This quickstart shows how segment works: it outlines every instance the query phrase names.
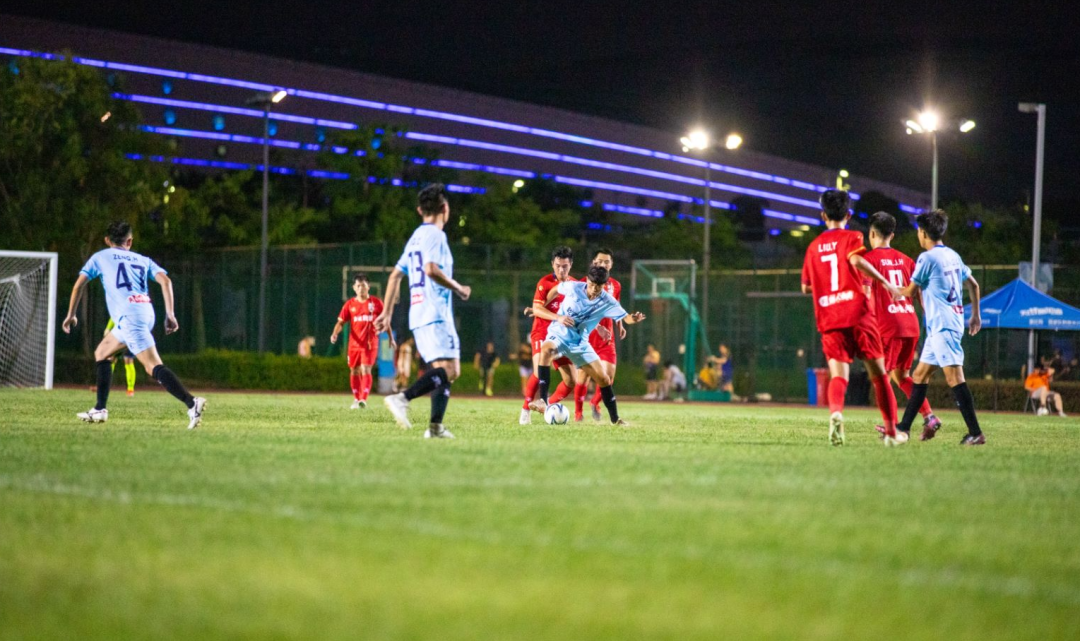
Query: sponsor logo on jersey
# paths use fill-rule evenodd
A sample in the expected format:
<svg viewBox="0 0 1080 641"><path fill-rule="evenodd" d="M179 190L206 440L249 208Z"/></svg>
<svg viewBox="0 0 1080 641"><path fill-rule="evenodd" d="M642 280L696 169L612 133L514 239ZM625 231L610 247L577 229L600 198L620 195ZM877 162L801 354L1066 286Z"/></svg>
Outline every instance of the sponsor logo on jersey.
<svg viewBox="0 0 1080 641"><path fill-rule="evenodd" d="M135 294L128 297L128 303L151 303L151 299L148 295L144 294Z"/></svg>
<svg viewBox="0 0 1080 641"><path fill-rule="evenodd" d="M854 300L855 296L855 292L852 289L839 292L819 297L818 302L819 306L826 307L836 304Z"/></svg>
<svg viewBox="0 0 1080 641"><path fill-rule="evenodd" d="M888 307L888 312L892 314L915 314L915 309L911 303L903 302L898 302L896 303L891 303Z"/></svg>
<svg viewBox="0 0 1080 641"><path fill-rule="evenodd" d="M354 315L352 318L352 322L373 322L374 318L375 318L373 314L362 314L358 315Z"/></svg>
<svg viewBox="0 0 1080 641"><path fill-rule="evenodd" d="M411 300L410 304L415 305L422 304L425 299L424 295L422 291L414 291L411 295Z"/></svg>

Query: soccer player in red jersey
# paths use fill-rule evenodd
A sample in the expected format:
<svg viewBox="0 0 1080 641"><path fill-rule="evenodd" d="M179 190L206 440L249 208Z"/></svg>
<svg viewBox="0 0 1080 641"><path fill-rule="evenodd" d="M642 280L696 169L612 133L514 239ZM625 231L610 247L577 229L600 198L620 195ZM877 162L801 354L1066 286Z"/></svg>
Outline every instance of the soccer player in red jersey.
<svg viewBox="0 0 1080 641"><path fill-rule="evenodd" d="M369 295L370 286L366 274L358 274L354 277L353 290L356 296L344 303L329 341L335 344L346 322L350 324L350 333L348 351L348 365L350 369L350 386L354 396L354 401L350 409L366 408L367 401L372 385L372 375L371 370L377 357L379 338L373 321L383 312L383 303L379 298Z"/></svg>
<svg viewBox="0 0 1080 641"><path fill-rule="evenodd" d="M864 283L871 297L885 356L885 365L891 379L907 396L911 396L914 382L910 375L920 331L919 323L912 300L907 298L896 300L878 284L866 278ZM865 259L897 288L904 288L909 284L915 263L906 255L890 246L895 233L896 219L888 213L882 211L871 215L869 238L872 250L865 254ZM942 423L933 413L928 401L924 400L919 411L924 419L924 427L937 431Z"/></svg>
<svg viewBox="0 0 1080 641"><path fill-rule="evenodd" d="M542 308L557 314L563 298L557 291L558 285L570 279L570 271L573 260L573 252L569 247L561 246L554 249L552 255L552 272L540 279L535 290L532 307L525 310L525 315L530 315L533 308ZM550 321L535 315L530 336L533 360L533 373L527 380L523 404L518 423L524 425L531 423L530 403L534 400L539 383L536 374L542 345L546 337ZM555 393L562 392L562 399L573 387L574 369L569 359L562 357L553 360L553 365L559 369L563 379Z"/></svg>
<svg viewBox="0 0 1080 641"><path fill-rule="evenodd" d="M615 333L617 328L619 339L625 339L626 329L621 321L615 322L608 318L600 320L599 328L590 334L589 342L599 356L601 369L613 382L615 375L617 358L615 342ZM584 371L578 370L574 392L575 402L575 421L583 421L583 408L588 389L589 378ZM613 251L603 247L594 253L592 264L603 267L610 273L613 265ZM607 282L602 288L621 303L621 284L616 279L609 277ZM593 420L600 421L602 417L599 408L602 396L598 386L590 402ZM551 402L557 402L557 397L553 394ZM583 277L581 281L587 281L587 277Z"/></svg>
<svg viewBox="0 0 1080 641"><path fill-rule="evenodd" d="M862 286L864 274L881 285L891 295L899 299L899 291L864 258L863 233L845 229L850 217L850 197L846 191L829 189L822 193L819 200L822 208L821 215L828 229L812 241L806 252L802 275L802 292L813 296L817 327L822 336L823 351L828 361L831 379L828 388L830 415L829 437L832 445L844 445L845 437L842 410L850 372L850 363L856 358L863 360L874 387L877 404L883 418L886 445L897 445L906 435L896 435L897 409L895 395L887 378L881 342L873 312Z"/></svg>

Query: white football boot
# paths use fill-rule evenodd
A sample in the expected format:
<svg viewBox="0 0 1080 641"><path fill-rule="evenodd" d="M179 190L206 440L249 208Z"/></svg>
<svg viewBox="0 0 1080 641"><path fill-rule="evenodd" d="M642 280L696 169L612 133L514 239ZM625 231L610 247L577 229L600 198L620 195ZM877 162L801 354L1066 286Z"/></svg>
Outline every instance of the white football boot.
<svg viewBox="0 0 1080 641"><path fill-rule="evenodd" d="M403 392L384 397L384 404L389 412L390 412L399 426L403 429L410 429L412 426L407 413L409 402L405 397Z"/></svg>
<svg viewBox="0 0 1080 641"><path fill-rule="evenodd" d="M519 425L531 425L531 411L528 409L522 409L519 416Z"/></svg>
<svg viewBox="0 0 1080 641"><path fill-rule="evenodd" d="M832 445L836 446L840 446L844 445L846 441L844 429L844 419L841 412L834 412L830 415L829 422L829 439Z"/></svg>
<svg viewBox="0 0 1080 641"><path fill-rule="evenodd" d="M205 406L207 402L205 398L199 397L195 397L193 407L188 410L189 421L188 428L189 430L194 429L200 425L204 411Z"/></svg>
<svg viewBox="0 0 1080 641"><path fill-rule="evenodd" d="M93 408L85 412L76 413L78 418L85 422L92 423L105 423L108 419L108 409L103 409L99 410Z"/></svg>
<svg viewBox="0 0 1080 641"><path fill-rule="evenodd" d="M423 435L425 439L437 438L454 439L454 435L441 424L431 423Z"/></svg>

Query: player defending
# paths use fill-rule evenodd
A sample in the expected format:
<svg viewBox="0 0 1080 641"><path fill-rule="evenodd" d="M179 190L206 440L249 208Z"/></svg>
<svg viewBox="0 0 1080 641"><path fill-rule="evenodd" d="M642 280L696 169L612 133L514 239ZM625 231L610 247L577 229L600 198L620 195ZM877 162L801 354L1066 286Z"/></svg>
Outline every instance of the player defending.
<svg viewBox="0 0 1080 641"><path fill-rule="evenodd" d="M390 332L391 319L399 296L401 279L407 275L410 295L409 322L420 355L429 365L428 370L403 392L385 397L383 401L401 428L412 428L407 413L408 404L415 398L431 393L430 427L424 433L424 438L453 438L453 434L444 428L442 422L449 399L451 385L460 373L460 345L452 314L452 294L456 294L463 300L468 300L472 289L453 280L453 258L443 230L451 215L444 185L436 183L426 186L418 195L418 212L424 222L413 233L387 282L384 309L375 322L377 333Z"/></svg>
<svg viewBox="0 0 1080 641"><path fill-rule="evenodd" d="M563 297L558 291L558 284L570 280L570 271L573 261L573 252L569 247L561 246L555 248L552 253L552 271L539 280L535 291L532 307L524 310L525 315L534 317L530 338L533 361L533 371L526 384L524 399L519 419L519 425L531 424L530 403L536 398L541 347L547 335L550 321L536 313L536 309L546 309L554 314L558 313ZM563 380L556 392L560 398L565 397L573 385L574 375L571 361L563 356L554 360L555 367L560 371Z"/></svg>
<svg viewBox="0 0 1080 641"><path fill-rule="evenodd" d="M599 358L599 364L613 383L615 376L617 358L615 340L616 324L620 341L626 338L626 330L622 322L615 323L609 318L604 317L600 322L597 329L589 335L589 341ZM603 289L621 304L621 284L610 275L613 264L613 251L603 247L594 253L592 265L604 267L610 276ZM583 408L588 389L588 378L584 371L579 370L576 377L575 396L575 421L583 421ZM592 410L592 416L595 421L601 421L599 406L602 399L598 385L590 402ZM587 277L583 277L581 281L587 281Z"/></svg>
<svg viewBox="0 0 1080 641"><path fill-rule="evenodd" d="M543 413L547 406L551 363L558 354L565 355L591 378L600 389L602 401L606 405L612 425L630 425L619 417L611 379L601 365L599 358L589 341L589 335L604 317L627 324L636 324L646 319L640 311L629 315L614 298L603 289L609 277L607 269L594 264L589 270L586 282L568 281L559 284L557 290L564 298L558 315L544 308L534 309L537 315L552 321L541 349L538 373L540 398L530 404L530 409Z"/></svg>
<svg viewBox="0 0 1080 641"><path fill-rule="evenodd" d="M156 318L149 294L148 282L151 278L161 286L166 314L165 333L170 335L179 329L175 315L172 283L166 272L151 259L131 251L132 239L131 226L125 222L114 222L109 226L105 240L108 248L95 253L83 267L71 293L68 312L61 328L68 334L78 323L75 310L89 282L101 276L110 318L116 319L116 326L104 337L95 350L97 381L97 402L93 408L76 416L87 422L105 422L108 418L107 402L111 383L112 367L111 357L126 348L132 352L148 373L171 394L187 406L189 420L188 429L193 429L200 424L207 399L192 396L169 368L164 365L158 353L152 331Z"/></svg>
<svg viewBox="0 0 1080 641"><path fill-rule="evenodd" d="M896 433L897 408L894 392L887 378L881 341L869 301L862 288L863 274L880 284L891 296L898 297L900 292L865 259L862 233L845 229L850 217L850 199L847 191L831 189L822 193L819 200L822 208L821 216L828 229L812 241L806 252L802 275L802 292L813 296L817 327L822 336L822 347L828 363L831 378L828 387L828 400L830 412L829 437L832 444L838 446L845 443L843 410L851 363L855 357L863 360L875 389L875 398L884 421L885 445L894 445L904 442L907 435Z"/></svg>
<svg viewBox="0 0 1080 641"><path fill-rule="evenodd" d="M135 355L127 348L123 355L125 369L127 389L127 397L134 397L134 388L136 380ZM111 317L106 326L103 337L107 336L115 328L116 324ZM118 357L115 356L111 358L111 372L115 373L115 368Z"/></svg>
<svg viewBox="0 0 1080 641"><path fill-rule="evenodd" d="M885 355L885 364L891 380L910 398L914 383L910 373L920 332L919 322L911 299L895 300L881 285L865 279L869 291ZM882 211L871 215L869 238L872 250L865 255L866 260L897 288L904 288L910 281L915 263L906 255L890 246L895 233L896 221L892 215ZM940 427L941 422L932 412L928 401L924 401L919 411L924 419L924 427L935 430Z"/></svg>
<svg viewBox="0 0 1080 641"><path fill-rule="evenodd" d="M924 307L927 333L919 363L913 374L914 383L903 418L897 429L907 433L926 396L929 380L936 369L943 369L948 384L968 429L968 434L963 437L961 445L982 445L987 442L977 420L972 393L966 384L963 369L964 354L961 343L964 328L963 287L968 288L972 311L968 326L970 335L975 336L981 328L980 289L970 270L955 251L945 246L942 240L947 228L947 216L941 209L917 216L919 243L925 251L918 258L909 284L901 290L901 294L911 297L921 290ZM926 425L920 440L931 440L935 435L938 427Z"/></svg>
<svg viewBox="0 0 1080 641"><path fill-rule="evenodd" d="M350 337L348 347L348 365L350 369L350 386L355 399L350 409L361 409L366 407L372 384L372 369L377 356L379 341L379 334L374 328L374 321L383 310L383 302L376 297L369 295L370 287L366 274L358 274L354 278L353 289L356 296L345 303L339 315L330 339L331 344L336 344L338 337L346 323L350 323Z"/></svg>

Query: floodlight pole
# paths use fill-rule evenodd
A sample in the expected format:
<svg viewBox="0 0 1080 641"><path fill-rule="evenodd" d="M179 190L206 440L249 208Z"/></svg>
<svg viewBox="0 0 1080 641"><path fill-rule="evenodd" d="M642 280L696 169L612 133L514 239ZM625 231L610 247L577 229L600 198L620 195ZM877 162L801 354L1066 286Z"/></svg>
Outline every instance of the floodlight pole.
<svg viewBox="0 0 1080 641"><path fill-rule="evenodd" d="M1038 275L1040 262L1042 205L1045 135L1046 105L1042 103L1019 103L1019 111L1026 113L1037 112L1037 140L1034 199L1033 208L1032 270L1031 275L1031 286L1038 288ZM1034 367L1036 347L1035 342L1035 330L1029 330L1028 345L1028 373L1032 372Z"/></svg>
<svg viewBox="0 0 1080 641"><path fill-rule="evenodd" d="M711 223L711 168L708 159L706 159L705 176L705 184L703 254L703 274L701 319L703 331L707 343L704 347L707 354L712 344L708 343L709 313L709 275L711 255L710 229Z"/></svg>
<svg viewBox="0 0 1080 641"><path fill-rule="evenodd" d="M263 171L261 210L261 237L260 260L260 274L258 312L258 351L261 355L265 350L265 320L266 294L268 274L268 188L269 166L269 127L270 103L268 100L264 105Z"/></svg>
<svg viewBox="0 0 1080 641"><path fill-rule="evenodd" d="M932 152L932 174L931 211L938 209L938 186L939 158L937 138L936 130L930 132Z"/></svg>

